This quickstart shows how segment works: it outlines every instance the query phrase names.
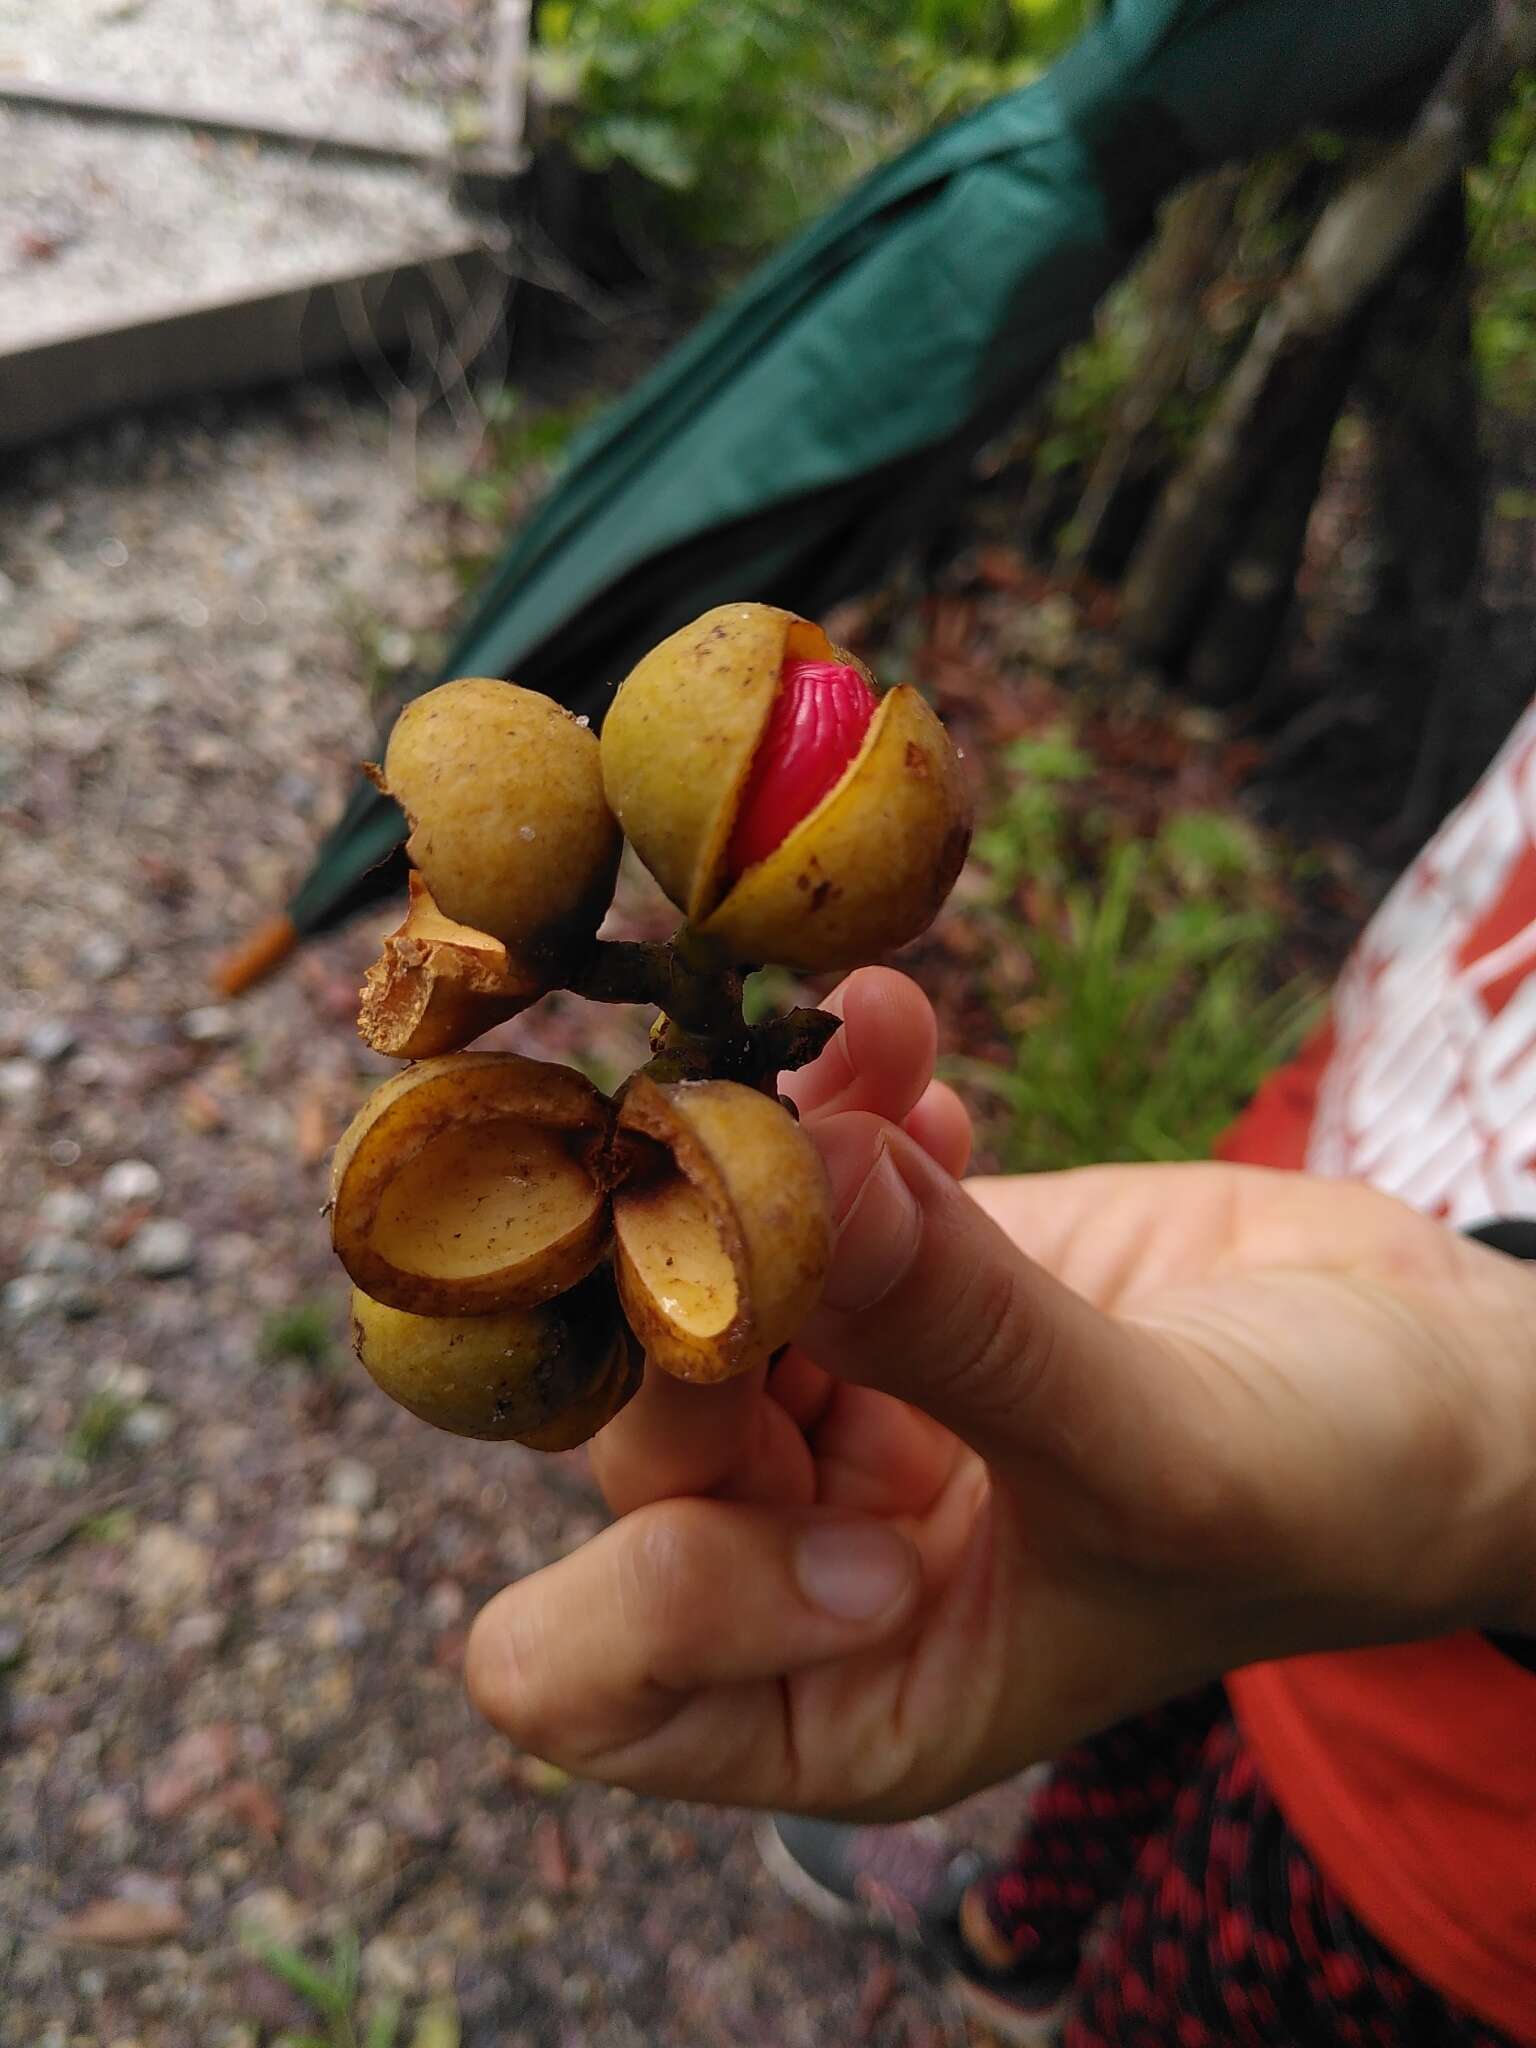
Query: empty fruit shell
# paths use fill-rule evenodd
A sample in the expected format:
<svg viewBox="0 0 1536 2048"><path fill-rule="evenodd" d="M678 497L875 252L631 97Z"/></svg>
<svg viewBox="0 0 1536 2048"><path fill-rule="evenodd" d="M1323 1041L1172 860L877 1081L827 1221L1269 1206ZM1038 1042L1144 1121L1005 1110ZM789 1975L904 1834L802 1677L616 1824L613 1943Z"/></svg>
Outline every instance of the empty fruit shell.
<svg viewBox="0 0 1536 2048"><path fill-rule="evenodd" d="M832 1250L833 1232L825 1175L812 1143L775 1099L733 1082L703 1081L660 1086L639 1075L625 1092L619 1114L614 1171L622 1177L613 1195L615 1260L622 1306L650 1361L682 1379L717 1382L765 1362L788 1341L818 1300Z"/></svg>
<svg viewBox="0 0 1536 2048"><path fill-rule="evenodd" d="M506 1054L470 1052L425 1060L383 1084L366 1102L339 1143L332 1167L332 1244L351 1278L371 1299L415 1315L480 1315L546 1301L588 1274L606 1249L609 1225L601 1162L611 1116L609 1104L583 1076L570 1069Z"/></svg>

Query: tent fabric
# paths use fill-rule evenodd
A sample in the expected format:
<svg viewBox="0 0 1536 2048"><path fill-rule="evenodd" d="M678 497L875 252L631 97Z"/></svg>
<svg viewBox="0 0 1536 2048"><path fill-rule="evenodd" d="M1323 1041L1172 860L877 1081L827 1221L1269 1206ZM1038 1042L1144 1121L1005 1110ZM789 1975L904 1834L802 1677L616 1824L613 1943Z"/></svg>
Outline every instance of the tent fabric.
<svg viewBox="0 0 1536 2048"><path fill-rule="evenodd" d="M574 446L566 472L492 570L446 658L441 675L510 675L600 722L614 688L643 649L712 604L738 598L776 602L813 614L846 595L962 491L971 460L1089 325L1096 305L1147 237L1159 201L1193 173L1270 148L1305 129L1406 113L1481 10L1467 0L1117 0L1044 77L933 134L878 170L768 262ZM322 930L398 884L404 821L392 802L361 781L289 909L300 933Z"/></svg>

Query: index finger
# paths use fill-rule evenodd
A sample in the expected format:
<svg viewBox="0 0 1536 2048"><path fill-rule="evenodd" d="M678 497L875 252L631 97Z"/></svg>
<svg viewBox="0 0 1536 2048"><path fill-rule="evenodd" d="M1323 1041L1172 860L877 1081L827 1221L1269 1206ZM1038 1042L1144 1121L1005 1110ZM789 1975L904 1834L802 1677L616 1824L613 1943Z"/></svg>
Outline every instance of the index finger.
<svg viewBox="0 0 1536 2048"><path fill-rule="evenodd" d="M911 979L891 968L875 967L854 971L820 1006L842 1020L843 1027L814 1062L799 1072L782 1077L780 1085L804 1118L861 1109L900 1124L917 1105L932 1079L937 1046L937 1024L929 1000Z"/></svg>

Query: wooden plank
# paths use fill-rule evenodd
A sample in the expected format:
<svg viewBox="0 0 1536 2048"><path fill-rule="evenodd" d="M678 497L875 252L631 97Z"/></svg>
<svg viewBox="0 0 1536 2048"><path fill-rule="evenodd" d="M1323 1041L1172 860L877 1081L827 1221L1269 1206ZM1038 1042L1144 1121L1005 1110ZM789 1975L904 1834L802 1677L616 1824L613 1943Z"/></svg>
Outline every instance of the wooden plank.
<svg viewBox="0 0 1536 2048"><path fill-rule="evenodd" d="M529 82L529 41L531 29L531 0L495 0L486 91L487 129L492 157L507 163L519 162L523 152Z"/></svg>
<svg viewBox="0 0 1536 2048"><path fill-rule="evenodd" d="M469 234L450 245L343 278L318 276L263 291L145 309L128 322L57 331L0 357L0 449L13 448L70 431L112 414L194 394L285 380L404 348L425 318L445 323L471 298L499 289L497 267L483 243Z"/></svg>
<svg viewBox="0 0 1536 2048"><path fill-rule="evenodd" d="M0 103L77 118L141 125L176 126L233 139L250 140L311 155L348 157L357 160L411 166L441 176L512 177L524 167L522 101L515 97L512 108L515 124L489 149L458 151L405 146L382 135L311 130L268 115L253 118L217 108L146 99L120 87L107 91L79 84L56 85L0 76Z"/></svg>

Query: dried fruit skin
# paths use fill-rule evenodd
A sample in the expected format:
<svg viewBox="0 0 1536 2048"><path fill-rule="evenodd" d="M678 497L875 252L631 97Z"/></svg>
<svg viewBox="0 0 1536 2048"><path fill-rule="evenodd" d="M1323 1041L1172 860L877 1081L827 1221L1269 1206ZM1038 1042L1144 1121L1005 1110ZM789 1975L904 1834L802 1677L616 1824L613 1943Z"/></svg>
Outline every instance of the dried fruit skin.
<svg viewBox="0 0 1536 2048"><path fill-rule="evenodd" d="M409 875L409 908L403 924L385 938L380 957L366 972L358 1021L359 1036L376 1051L392 1057L419 1060L455 1051L527 1006L546 991L547 975L518 961L502 941L443 917L417 871Z"/></svg>
<svg viewBox="0 0 1536 2048"><path fill-rule="evenodd" d="M354 1289L352 1308L353 1347L379 1388L421 1420L455 1434L487 1440L533 1441L535 1448L569 1448L585 1440L623 1404L636 1377L610 1274L600 1270L555 1303L491 1315L462 1317L422 1317L397 1311Z"/></svg>
<svg viewBox="0 0 1536 2048"><path fill-rule="evenodd" d="M819 1297L831 1255L833 1232L825 1175L812 1142L773 1098L728 1081L684 1082L660 1088L641 1074L632 1081L621 1104L615 1157L628 1176L614 1190L615 1264L624 1310L650 1361L684 1380L719 1381L761 1364L792 1337Z"/></svg>
<svg viewBox="0 0 1536 2048"><path fill-rule="evenodd" d="M419 1062L370 1095L338 1146L332 1165L332 1243L350 1277L371 1299L415 1315L479 1315L545 1302L588 1274L606 1249L609 1222L600 1175L611 1111L596 1089L574 1070L497 1053L465 1053Z"/></svg>
<svg viewBox="0 0 1536 2048"><path fill-rule="evenodd" d="M605 800L598 744L592 734L549 698L496 679L468 678L441 685L409 703L392 730L384 766L384 782L412 824L407 849L443 915L518 949L558 949L590 939L612 898L622 839Z"/></svg>

